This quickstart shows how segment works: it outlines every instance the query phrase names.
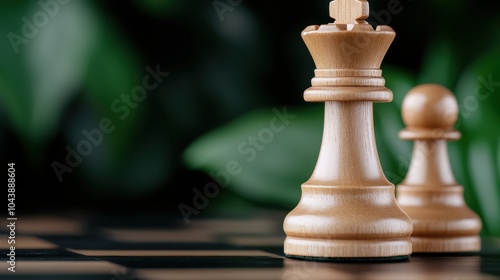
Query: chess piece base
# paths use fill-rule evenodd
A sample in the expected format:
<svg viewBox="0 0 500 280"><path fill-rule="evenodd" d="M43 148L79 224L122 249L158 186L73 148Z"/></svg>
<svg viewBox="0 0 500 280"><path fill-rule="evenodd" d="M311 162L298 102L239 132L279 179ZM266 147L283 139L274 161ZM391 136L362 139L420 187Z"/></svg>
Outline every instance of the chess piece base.
<svg viewBox="0 0 500 280"><path fill-rule="evenodd" d="M293 258L324 260L330 260L332 261L346 259L364 261L362 260L381 259L386 259L390 260L399 259L407 259L412 251L412 244L410 238L404 238L388 240L322 240L302 238L295 238L287 237L284 244L286 255Z"/></svg>
<svg viewBox="0 0 500 280"><path fill-rule="evenodd" d="M413 225L413 232L412 236L413 246L413 252L418 252L422 253L427 252L441 253L456 252L476 252L480 250L481 242L479 235L482 226L480 218L466 205L463 196L463 187L459 185L442 187L419 187L400 185L397 188L397 196L400 207L411 217Z"/></svg>
<svg viewBox="0 0 500 280"><path fill-rule="evenodd" d="M348 258L352 259L365 258L380 258L399 259L412 254L412 244L410 236L412 231L412 225L410 220L397 204L394 195L394 186L370 186L366 187L344 186L327 186L308 183L303 183L302 188L302 197L297 207L288 214L284 222L284 229L287 235L284 244L284 251L287 256L311 259L327 259Z"/></svg>
<svg viewBox="0 0 500 280"><path fill-rule="evenodd" d="M462 236L458 237L412 237L413 248L413 252L418 253L442 253L465 252L476 252L480 251L481 245L481 240L479 236Z"/></svg>

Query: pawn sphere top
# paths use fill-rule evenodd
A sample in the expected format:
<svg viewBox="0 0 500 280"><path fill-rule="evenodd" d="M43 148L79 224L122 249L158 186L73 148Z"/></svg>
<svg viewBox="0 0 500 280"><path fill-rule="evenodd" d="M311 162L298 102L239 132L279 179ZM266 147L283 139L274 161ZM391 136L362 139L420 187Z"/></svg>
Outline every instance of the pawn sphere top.
<svg viewBox="0 0 500 280"><path fill-rule="evenodd" d="M434 84L423 84L413 88L408 92L403 101L402 108L402 118L408 130L429 130L452 131L458 117L458 106L456 98L450 90L440 85Z"/></svg>

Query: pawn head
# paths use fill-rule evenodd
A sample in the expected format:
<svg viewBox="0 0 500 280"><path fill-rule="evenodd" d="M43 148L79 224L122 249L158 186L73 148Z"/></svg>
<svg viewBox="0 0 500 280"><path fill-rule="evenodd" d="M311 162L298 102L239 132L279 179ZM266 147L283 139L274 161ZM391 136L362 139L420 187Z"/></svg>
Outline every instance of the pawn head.
<svg viewBox="0 0 500 280"><path fill-rule="evenodd" d="M431 129L452 130L458 118L458 106L457 101L452 92L445 87L435 84L423 84L413 88L408 92L403 101L402 108L402 117L405 124L408 128L425 129Z"/></svg>

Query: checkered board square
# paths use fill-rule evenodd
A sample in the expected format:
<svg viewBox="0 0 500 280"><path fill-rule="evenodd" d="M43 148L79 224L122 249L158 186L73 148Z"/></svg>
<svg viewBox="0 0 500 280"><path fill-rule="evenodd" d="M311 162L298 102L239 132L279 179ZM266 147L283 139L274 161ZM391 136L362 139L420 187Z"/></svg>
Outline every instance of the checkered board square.
<svg viewBox="0 0 500 280"><path fill-rule="evenodd" d="M10 245L8 241L9 231L5 226L0 233L0 247L2 262L0 268L0 279L95 280L102 280L211 279L217 280L232 279L242 280L249 279L422 279L500 279L500 241L491 239L483 246L484 250L478 255L414 255L408 261L380 263L334 263L305 261L290 259L283 256L283 241L285 237L282 228L284 213L271 212L243 218L212 218L192 220L188 225L181 219L158 215L80 216L35 216L19 217L16 223L15 250L15 272L9 271Z"/></svg>

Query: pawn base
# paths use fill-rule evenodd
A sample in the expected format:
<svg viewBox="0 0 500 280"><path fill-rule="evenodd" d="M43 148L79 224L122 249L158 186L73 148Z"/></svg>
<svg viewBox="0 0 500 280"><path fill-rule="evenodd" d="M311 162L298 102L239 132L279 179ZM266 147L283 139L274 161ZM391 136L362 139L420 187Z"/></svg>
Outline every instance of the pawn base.
<svg viewBox="0 0 500 280"><path fill-rule="evenodd" d="M481 247L481 240L479 236L472 236L450 237L424 237L412 236L413 248L413 252L418 253L440 253L471 252L476 252L480 251Z"/></svg>
<svg viewBox="0 0 500 280"><path fill-rule="evenodd" d="M482 226L481 220L478 215L471 210L466 204L463 197L463 187L459 185L453 186L431 187L418 187L401 184L397 188L397 195L399 204L404 211L409 215L413 223L413 231L412 235L413 247L413 252L428 253L476 252L480 250L481 244L480 233Z"/></svg>

